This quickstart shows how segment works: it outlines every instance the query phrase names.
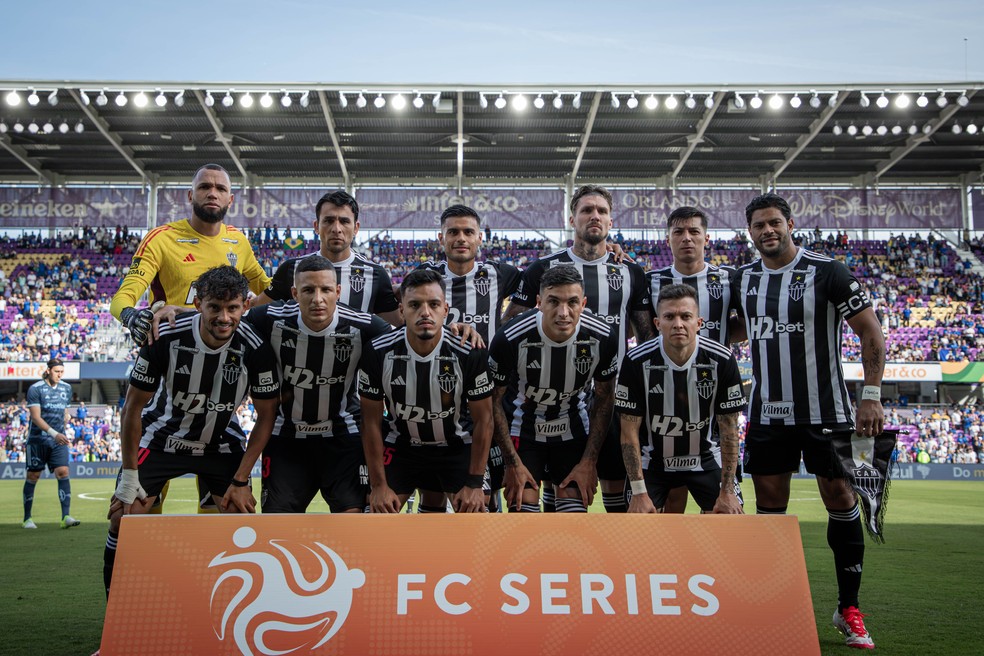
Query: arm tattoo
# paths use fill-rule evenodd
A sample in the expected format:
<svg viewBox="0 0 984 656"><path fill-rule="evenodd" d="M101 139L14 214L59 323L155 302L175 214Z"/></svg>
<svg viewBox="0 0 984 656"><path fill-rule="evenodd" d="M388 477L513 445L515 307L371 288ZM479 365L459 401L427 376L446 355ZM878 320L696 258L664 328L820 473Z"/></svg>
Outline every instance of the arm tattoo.
<svg viewBox="0 0 984 656"><path fill-rule="evenodd" d="M613 413L614 380L595 382L594 396L590 413L590 428L588 438L583 457L589 460L596 461L602 445L609 429Z"/></svg>
<svg viewBox="0 0 984 656"><path fill-rule="evenodd" d="M621 446L623 458L625 465L627 474L629 479L635 481L643 478L640 450L638 444L627 444L623 443Z"/></svg>
<svg viewBox="0 0 984 656"><path fill-rule="evenodd" d="M493 441L500 447L505 465L512 466L519 464L520 460L510 436L508 423L502 403L506 389L502 387L496 387L493 394L492 405L493 427Z"/></svg>
<svg viewBox="0 0 984 656"><path fill-rule="evenodd" d="M736 474L739 448L739 443L737 425L738 414L717 415L721 438L722 476L722 483L729 483L734 480Z"/></svg>
<svg viewBox="0 0 984 656"><path fill-rule="evenodd" d="M633 329L635 332L638 343L642 343L651 339L655 336L654 328L649 311L636 310L631 312L630 319Z"/></svg>

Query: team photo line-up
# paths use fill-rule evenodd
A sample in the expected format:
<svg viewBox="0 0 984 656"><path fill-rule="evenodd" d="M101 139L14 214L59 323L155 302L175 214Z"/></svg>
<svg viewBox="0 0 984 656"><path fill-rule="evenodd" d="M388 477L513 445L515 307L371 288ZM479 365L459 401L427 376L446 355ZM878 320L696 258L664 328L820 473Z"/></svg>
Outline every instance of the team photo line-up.
<svg viewBox="0 0 984 656"><path fill-rule="evenodd" d="M160 512L172 477L197 475L201 512L257 512L249 475L259 460L263 479L259 507L264 513L303 513L319 492L333 512L399 513L420 491L418 512L586 512L599 486L606 512L683 513L690 493L702 513L742 514L741 471L751 475L758 514L784 514L789 501L791 475L803 464L815 477L828 516L827 542L833 552L839 600L832 621L852 647L873 649L858 602L865 546L860 507L832 446L833 439L881 435L884 421L880 397L886 347L880 324L862 285L842 262L798 247L791 236L796 222L785 199L771 192L751 199L746 210L748 235L761 257L738 268L705 263L709 221L700 209L681 206L666 220L673 265L647 273L607 240L613 225L613 197L603 186L583 185L569 200L573 245L532 262L524 269L479 258L485 228L476 210L456 204L442 212L438 239L447 257L419 265L394 289L386 269L351 248L360 227L358 201L343 190L324 194L314 210L320 251L284 261L270 278L260 266L245 235L223 221L234 199L230 177L223 167L209 163L196 172L188 195L191 217L160 226L144 235L110 308L138 346L121 415L122 467L110 506L103 578L109 591L122 515ZM72 526L63 412L71 396L61 389L64 365L52 359L43 379L27 395L33 424L24 499L27 529L34 484L45 466L57 473L65 527ZM845 321L859 339L865 387L855 404L841 368L841 338ZM747 395L730 344L748 340L753 378ZM249 396L257 417L247 438L236 411ZM743 461L738 461L740 412L748 414ZM149 288L150 307L138 303Z"/></svg>

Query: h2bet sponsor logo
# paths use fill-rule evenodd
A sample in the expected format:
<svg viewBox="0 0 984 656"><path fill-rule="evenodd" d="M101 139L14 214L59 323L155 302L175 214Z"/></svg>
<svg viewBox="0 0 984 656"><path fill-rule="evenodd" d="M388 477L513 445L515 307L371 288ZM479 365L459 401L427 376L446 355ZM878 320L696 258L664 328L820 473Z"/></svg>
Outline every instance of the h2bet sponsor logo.
<svg viewBox="0 0 984 656"><path fill-rule="evenodd" d="M791 323L778 323L770 317L764 316L751 318L749 322L749 339L772 339L779 335L786 334L805 333L805 325L803 322Z"/></svg>

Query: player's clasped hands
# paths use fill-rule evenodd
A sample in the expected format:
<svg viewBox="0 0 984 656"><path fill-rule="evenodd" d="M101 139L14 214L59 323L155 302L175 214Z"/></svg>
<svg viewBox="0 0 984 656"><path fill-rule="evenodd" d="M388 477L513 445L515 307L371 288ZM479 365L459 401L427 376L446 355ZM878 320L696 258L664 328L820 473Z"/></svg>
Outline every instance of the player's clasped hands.
<svg viewBox="0 0 984 656"><path fill-rule="evenodd" d="M249 486L240 486L230 485L225 494L218 504L223 513L256 513L256 501Z"/></svg>

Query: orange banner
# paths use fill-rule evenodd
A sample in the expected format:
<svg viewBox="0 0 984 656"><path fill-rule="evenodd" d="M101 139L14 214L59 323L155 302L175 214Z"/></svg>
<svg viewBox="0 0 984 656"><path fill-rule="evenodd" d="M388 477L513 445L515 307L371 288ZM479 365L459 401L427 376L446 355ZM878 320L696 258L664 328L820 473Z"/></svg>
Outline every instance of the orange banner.
<svg viewBox="0 0 984 656"><path fill-rule="evenodd" d="M564 655L613 653L758 654L775 646L779 626L782 653L820 654L798 523L792 516L506 515L326 515L144 516L124 518L101 648L103 656L130 654L297 654L420 655L521 654Z"/></svg>

